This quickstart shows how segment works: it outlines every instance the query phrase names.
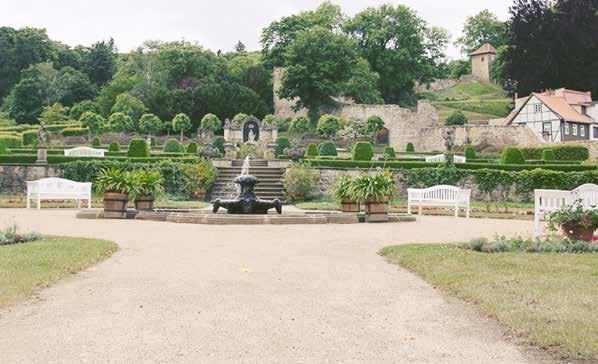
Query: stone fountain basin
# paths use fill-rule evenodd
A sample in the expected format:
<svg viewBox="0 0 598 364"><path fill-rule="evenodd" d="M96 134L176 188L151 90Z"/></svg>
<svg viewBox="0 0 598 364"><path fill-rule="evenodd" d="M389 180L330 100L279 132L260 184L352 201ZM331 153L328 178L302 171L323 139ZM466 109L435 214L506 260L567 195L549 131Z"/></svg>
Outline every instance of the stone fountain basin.
<svg viewBox="0 0 598 364"><path fill-rule="evenodd" d="M284 212L281 216L273 212L262 215L228 214L225 212L216 214L202 210L157 210L151 211L139 211L135 214L127 214L132 219L155 221L163 221L179 223L205 224L210 225L254 225L263 224L282 225L305 224L354 224L360 222L356 213L351 213L310 211L300 212ZM77 218L96 219L103 219L103 209L82 209L77 214ZM389 222L408 222L416 220L415 216L403 214L391 214L389 216Z"/></svg>

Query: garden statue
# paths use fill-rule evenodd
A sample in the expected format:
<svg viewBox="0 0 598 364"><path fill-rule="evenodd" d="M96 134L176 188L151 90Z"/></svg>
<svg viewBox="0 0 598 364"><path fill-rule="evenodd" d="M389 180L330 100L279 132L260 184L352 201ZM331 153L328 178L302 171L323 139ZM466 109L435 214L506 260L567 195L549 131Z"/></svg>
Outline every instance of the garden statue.
<svg viewBox="0 0 598 364"><path fill-rule="evenodd" d="M40 126L38 131L38 135L39 143L38 147L46 147L47 138L47 134L45 126L45 122L41 121L43 122L40 122Z"/></svg>
<svg viewBox="0 0 598 364"><path fill-rule="evenodd" d="M40 123L40 127L38 131L38 138L39 142L37 150L37 157L36 164L43 165L47 165L47 133L45 128L45 124L43 121Z"/></svg>

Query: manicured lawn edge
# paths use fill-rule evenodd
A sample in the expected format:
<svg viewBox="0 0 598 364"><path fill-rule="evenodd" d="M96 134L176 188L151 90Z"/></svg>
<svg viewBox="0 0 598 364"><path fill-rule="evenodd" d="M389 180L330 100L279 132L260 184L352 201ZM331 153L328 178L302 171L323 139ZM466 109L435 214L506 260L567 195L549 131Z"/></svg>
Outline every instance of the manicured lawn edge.
<svg viewBox="0 0 598 364"><path fill-rule="evenodd" d="M530 344L541 348L560 358L587 360L598 360L598 304L598 254L581 254L531 253L524 252L488 254L470 251L448 244L410 244L383 248L379 253L389 262L399 265L421 276L424 280L457 297L477 304L482 312L492 317L523 338Z"/></svg>
<svg viewBox="0 0 598 364"><path fill-rule="evenodd" d="M39 240L20 244L0 245L0 308L4 308L29 298L39 289L47 287L66 276L83 270L107 258L118 250L118 246L113 242L105 240L52 236L46 236Z"/></svg>

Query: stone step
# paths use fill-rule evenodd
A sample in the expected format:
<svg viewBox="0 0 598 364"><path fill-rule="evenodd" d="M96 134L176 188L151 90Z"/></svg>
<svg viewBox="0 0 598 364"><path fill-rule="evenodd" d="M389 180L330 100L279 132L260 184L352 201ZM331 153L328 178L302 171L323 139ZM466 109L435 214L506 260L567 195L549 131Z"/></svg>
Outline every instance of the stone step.
<svg viewBox="0 0 598 364"><path fill-rule="evenodd" d="M268 166L268 161L266 160L250 160L250 167L255 166ZM244 164L244 160L233 160L231 161L233 166L241 166Z"/></svg>

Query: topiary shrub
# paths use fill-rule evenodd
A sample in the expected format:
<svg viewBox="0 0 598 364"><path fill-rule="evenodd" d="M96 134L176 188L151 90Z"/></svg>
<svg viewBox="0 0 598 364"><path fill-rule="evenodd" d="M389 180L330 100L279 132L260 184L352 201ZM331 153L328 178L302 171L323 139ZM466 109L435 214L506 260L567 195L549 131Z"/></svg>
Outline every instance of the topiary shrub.
<svg viewBox="0 0 598 364"><path fill-rule="evenodd" d="M327 141L320 143L318 147L318 152L320 156L337 156L337 151L336 147L334 143L330 141Z"/></svg>
<svg viewBox="0 0 598 364"><path fill-rule="evenodd" d="M467 145L465 148L465 156L467 160L472 159L476 159L476 154L475 150L472 145Z"/></svg>
<svg viewBox="0 0 598 364"><path fill-rule="evenodd" d="M29 130L31 131L26 131L22 133L22 144L25 146L31 145L34 141L34 140L38 138L38 131L34 130Z"/></svg>
<svg viewBox="0 0 598 364"><path fill-rule="evenodd" d="M6 155L10 154L10 152L5 143L3 140L0 140L0 155Z"/></svg>
<svg viewBox="0 0 598 364"><path fill-rule="evenodd" d="M413 152L415 151L414 147L412 143L408 143L406 147L406 152Z"/></svg>
<svg viewBox="0 0 598 364"><path fill-rule="evenodd" d="M374 151L372 146L371 143L362 141L361 142L357 142L353 150L353 160L364 161L371 161L372 158L374 154Z"/></svg>
<svg viewBox="0 0 598 364"><path fill-rule="evenodd" d="M525 164L525 160L523 156L523 153L518 148L514 148L510 147L512 148L505 148L503 151L501 158L501 163L504 164Z"/></svg>
<svg viewBox="0 0 598 364"><path fill-rule="evenodd" d="M396 155L395 151L393 147L388 146L384 148L384 155L389 158L395 158L396 156Z"/></svg>
<svg viewBox="0 0 598 364"><path fill-rule="evenodd" d="M446 126L463 125L467 124L468 120L466 116L460 111L459 110L454 112L446 119L445 124Z"/></svg>
<svg viewBox="0 0 598 364"><path fill-rule="evenodd" d="M146 158L150 155L148 146L146 141L142 139L132 139L130 142L127 154L127 157L133 157Z"/></svg>
<svg viewBox="0 0 598 364"><path fill-rule="evenodd" d="M118 141L112 141L109 145L108 151L111 152L120 152L120 145Z"/></svg>
<svg viewBox="0 0 598 364"><path fill-rule="evenodd" d="M198 152L198 146L196 142L192 142L190 143L189 143L186 149L187 154L188 153L195 154Z"/></svg>
<svg viewBox="0 0 598 364"><path fill-rule="evenodd" d="M92 147L99 147L101 146L101 142L99 138L100 137L94 137L92 141Z"/></svg>
<svg viewBox="0 0 598 364"><path fill-rule="evenodd" d="M218 149L221 154L224 155L225 153L224 143L225 143L224 137L220 136L218 137L216 137L212 143L212 146Z"/></svg>
<svg viewBox="0 0 598 364"><path fill-rule="evenodd" d="M312 143L311 142L308 146L306 155L308 156L306 157L313 157L318 156L318 148L316 144Z"/></svg>
<svg viewBox="0 0 598 364"><path fill-rule="evenodd" d="M542 151L542 160L549 161L553 161L556 159L554 151L551 149L546 149Z"/></svg>
<svg viewBox="0 0 598 364"><path fill-rule="evenodd" d="M163 152L168 153L184 153L185 151L184 147L183 146L178 140L174 139L170 138L172 139L168 139L164 145L163 150Z"/></svg>
<svg viewBox="0 0 598 364"><path fill-rule="evenodd" d="M276 143L277 143L276 152L276 156L279 156L284 154L284 150L289 147L291 146L291 144L288 138L284 137L279 137L281 138L277 138Z"/></svg>

